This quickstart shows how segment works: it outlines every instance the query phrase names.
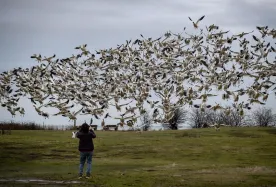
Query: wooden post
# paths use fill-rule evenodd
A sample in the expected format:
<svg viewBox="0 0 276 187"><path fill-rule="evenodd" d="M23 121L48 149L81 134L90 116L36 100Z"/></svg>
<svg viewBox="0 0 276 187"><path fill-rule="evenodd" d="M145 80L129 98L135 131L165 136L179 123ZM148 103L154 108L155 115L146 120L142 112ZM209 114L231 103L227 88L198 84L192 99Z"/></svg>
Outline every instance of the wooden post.
<svg viewBox="0 0 276 187"><path fill-rule="evenodd" d="M76 126L76 118L74 121L74 129Z"/></svg>

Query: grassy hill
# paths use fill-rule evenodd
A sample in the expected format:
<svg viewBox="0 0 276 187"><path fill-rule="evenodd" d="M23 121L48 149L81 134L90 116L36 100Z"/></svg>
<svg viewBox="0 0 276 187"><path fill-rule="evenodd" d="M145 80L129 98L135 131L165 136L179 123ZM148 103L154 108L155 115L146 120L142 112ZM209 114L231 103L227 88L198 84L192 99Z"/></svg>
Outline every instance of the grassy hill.
<svg viewBox="0 0 276 187"><path fill-rule="evenodd" d="M95 149L93 160L92 179L82 179L83 186L138 186L149 187L186 186L240 186L256 187L265 186L276 186L276 128L264 128L252 127L250 128L223 128L218 133L213 129L196 129L177 131L155 131L139 133L133 132L118 132L96 131L97 137L94 141ZM15 131L10 135L0 135L0 179L39 179L71 181L77 181L79 159L78 140L71 138L71 131ZM1 181L0 186L36 186L36 182L27 184ZM70 186L80 186L80 184L70 184Z"/></svg>

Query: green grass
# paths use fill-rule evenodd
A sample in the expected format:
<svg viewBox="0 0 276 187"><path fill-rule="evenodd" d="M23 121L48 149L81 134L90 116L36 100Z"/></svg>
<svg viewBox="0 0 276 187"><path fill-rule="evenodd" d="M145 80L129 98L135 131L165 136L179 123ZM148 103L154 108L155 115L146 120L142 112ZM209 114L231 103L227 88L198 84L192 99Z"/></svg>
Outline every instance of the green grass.
<svg viewBox="0 0 276 187"><path fill-rule="evenodd" d="M265 186L276 186L276 128L251 128L223 128L218 133L213 129L197 129L178 131L162 131L137 133L133 132L112 132L96 131L97 137L94 141L95 148L93 163L92 179L82 179L84 185L76 184L66 186L139 186L148 187L187 186L195 187L208 186L240 186L256 187ZM79 156L78 148L78 139L71 139L71 131L12 131L12 135L0 135L0 179L28 179L32 178L54 180L63 180L67 181L77 180ZM0 186L35 186L35 184L27 184L0 182Z"/></svg>

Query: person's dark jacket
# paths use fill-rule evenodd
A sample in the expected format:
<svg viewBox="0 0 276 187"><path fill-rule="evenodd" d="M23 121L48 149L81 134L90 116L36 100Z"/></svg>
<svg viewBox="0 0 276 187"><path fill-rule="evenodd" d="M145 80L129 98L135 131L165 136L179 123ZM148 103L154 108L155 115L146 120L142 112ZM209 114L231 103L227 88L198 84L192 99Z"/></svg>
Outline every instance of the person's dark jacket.
<svg viewBox="0 0 276 187"><path fill-rule="evenodd" d="M94 131L90 131L87 133L86 133L79 131L78 133L77 131L76 137L79 138L79 151L84 152L89 152L94 150L93 138L96 138L96 133L95 135Z"/></svg>

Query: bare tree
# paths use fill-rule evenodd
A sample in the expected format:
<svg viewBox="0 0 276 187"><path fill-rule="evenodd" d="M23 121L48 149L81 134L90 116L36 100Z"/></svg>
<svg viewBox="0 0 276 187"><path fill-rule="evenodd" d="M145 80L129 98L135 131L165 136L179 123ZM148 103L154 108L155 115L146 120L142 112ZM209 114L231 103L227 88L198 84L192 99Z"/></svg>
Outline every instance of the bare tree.
<svg viewBox="0 0 276 187"><path fill-rule="evenodd" d="M251 126L254 126L255 124L254 125L254 120L252 118L252 114L248 114L244 116L244 121L242 125L243 126L249 126L247 127Z"/></svg>
<svg viewBox="0 0 276 187"><path fill-rule="evenodd" d="M200 114L200 110L198 109L192 109L192 111L190 111L189 116L189 123L192 128L201 128L202 124L201 116Z"/></svg>
<svg viewBox="0 0 276 187"><path fill-rule="evenodd" d="M272 125L273 126L275 127L276 125L276 114L274 114L274 119Z"/></svg>
<svg viewBox="0 0 276 187"><path fill-rule="evenodd" d="M231 124L228 125L235 126L235 127L242 126L244 123L244 118L245 120L244 116L239 115L239 112L237 111L238 110L232 109L230 114L231 120Z"/></svg>
<svg viewBox="0 0 276 187"><path fill-rule="evenodd" d="M189 119L190 125L194 128L199 128L206 127L207 125L207 120L206 122L207 116L208 115L204 112L203 112L199 109L194 109L190 112Z"/></svg>
<svg viewBox="0 0 276 187"><path fill-rule="evenodd" d="M197 108L198 109L193 109L191 113L190 114L189 120L192 127L195 128L201 128L208 127L209 125L217 123L218 124L225 124L231 126L241 126L244 122L244 116L240 116L238 112L235 108L230 109L230 111L228 114L224 111L216 111L208 109L201 111L201 110Z"/></svg>
<svg viewBox="0 0 276 187"><path fill-rule="evenodd" d="M230 126L234 126L236 127L241 126L244 122L244 116L239 115L239 113L235 108L231 108L229 113L227 115L226 113L222 111L218 112L218 123L225 124Z"/></svg>
<svg viewBox="0 0 276 187"><path fill-rule="evenodd" d="M220 115L219 114L220 112L219 111L215 111L208 109L204 112L205 114L205 120L204 118L205 123L209 124L207 125L218 123L222 123L222 120Z"/></svg>
<svg viewBox="0 0 276 187"><path fill-rule="evenodd" d="M274 121L276 120L275 115L275 113L274 115L271 108L267 108L263 107L264 108L259 108L254 111L251 116L252 120L254 121L255 125L263 127L268 127L266 126L274 125Z"/></svg>
<svg viewBox="0 0 276 187"><path fill-rule="evenodd" d="M150 116L148 111L147 111L141 116L140 120L141 118L141 120L143 131L148 131L151 126L152 120L151 116Z"/></svg>
<svg viewBox="0 0 276 187"><path fill-rule="evenodd" d="M176 108L178 109L174 110L173 116L169 121L167 125L167 128L173 130L178 130L178 125L185 122L187 120L188 114L187 116L188 112L188 111L183 108Z"/></svg>

